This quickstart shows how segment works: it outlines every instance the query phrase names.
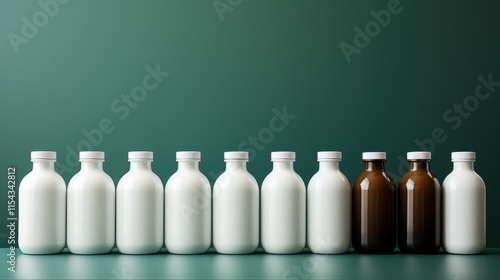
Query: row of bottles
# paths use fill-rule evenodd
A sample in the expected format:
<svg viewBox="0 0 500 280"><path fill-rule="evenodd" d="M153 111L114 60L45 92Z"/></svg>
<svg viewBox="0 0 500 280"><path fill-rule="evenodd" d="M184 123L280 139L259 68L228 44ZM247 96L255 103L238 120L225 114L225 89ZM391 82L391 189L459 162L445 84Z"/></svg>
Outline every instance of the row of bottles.
<svg viewBox="0 0 500 280"><path fill-rule="evenodd" d="M19 247L25 254L49 254L61 252L66 243L71 253L79 254L100 254L110 252L116 244L120 252L127 254L149 254L159 252L164 245L171 254L203 254L209 249L212 239L212 216L213 220L213 245L217 252L227 254L246 254L255 252L259 243L259 188L256 180L247 170L248 152L224 152L226 169L216 181L212 192L209 181L199 170L201 152L177 152L178 169L168 180L164 190L160 178L151 171L153 152L129 152L130 170L119 181L115 192L114 182L103 170L104 152L80 152L81 170L69 182L66 195L65 181L54 171L56 152L32 152L33 170L22 180L19 190ZM356 180L352 189L348 180L340 170L341 152L318 152L319 170L310 180L307 191L303 180L294 170L295 152L272 152L273 169L264 180L260 192L260 240L266 253L291 254L302 252L306 244L313 253L328 254L346 253L351 244L358 253L392 253L398 239L398 248L405 253L436 253L442 245L447 253L468 254L481 253L485 247L485 184L474 171L475 152L452 152L454 168L444 181L443 188L429 170L430 152L408 152L410 168L400 181L397 193L395 184L385 171L386 154L382 152L362 153L365 169Z"/></svg>
<svg viewBox="0 0 500 280"><path fill-rule="evenodd" d="M355 251L362 253L391 253L395 247L397 233L398 247L402 253L428 254L437 253L441 245L446 252L458 254L477 254L482 252L486 245L485 185L482 179L474 170L474 163L477 155L473 152L452 152L453 171L444 179L442 188L434 175L430 172L429 165L431 158L431 152L408 152L407 157L410 164L410 169L402 178L398 186L397 199L395 185L391 177L386 174L384 164L387 155L382 152L363 153L363 160L365 164L365 171L357 178L353 188L353 224L352 245ZM396 200L398 204L398 227L396 231Z"/></svg>

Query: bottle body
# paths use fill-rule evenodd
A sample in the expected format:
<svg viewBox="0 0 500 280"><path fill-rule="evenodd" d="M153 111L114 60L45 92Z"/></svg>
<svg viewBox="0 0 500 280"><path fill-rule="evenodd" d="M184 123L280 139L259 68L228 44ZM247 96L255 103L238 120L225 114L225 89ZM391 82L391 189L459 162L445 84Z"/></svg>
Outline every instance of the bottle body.
<svg viewBox="0 0 500 280"><path fill-rule="evenodd" d="M165 244L168 251L175 254L199 254L208 252L211 242L211 193L210 184L207 178L199 171L198 166L199 158L193 160L184 158L180 160L178 155L179 169L167 181L165 189Z"/></svg>
<svg viewBox="0 0 500 280"><path fill-rule="evenodd" d="M79 254L102 254L109 253L113 248L115 244L115 188L112 179L102 169L102 162L105 158L102 152L102 159L82 159L82 151L80 157L82 164L82 170L75 175L70 181L68 187L67 208L67 244L68 248L72 253Z"/></svg>
<svg viewBox="0 0 500 280"><path fill-rule="evenodd" d="M444 250L449 253L460 254L481 254L486 246L486 203L485 198L486 194L486 190L484 182L478 174L473 170L473 162L454 162L454 170L447 176L443 182L443 237L442 242Z"/></svg>
<svg viewBox="0 0 500 280"><path fill-rule="evenodd" d="M216 181L214 186L213 203L213 240L215 249L218 253L229 254L245 254L254 253L257 248L259 241L259 191L256 179L246 170L245 162L228 162L226 170Z"/></svg>
<svg viewBox="0 0 500 280"><path fill-rule="evenodd" d="M274 161L273 171L264 179L261 190L261 241L263 249L268 253L277 254L294 254L302 252L306 242L306 192L305 185L301 177L293 170L291 161Z"/></svg>
<svg viewBox="0 0 500 280"><path fill-rule="evenodd" d="M398 223L398 246L401 252L406 253L413 253L432 254L437 253L440 247L441 207L441 188L439 183L435 176L428 170L428 160L419 159L410 161L410 169L402 178L398 187L399 216Z"/></svg>
<svg viewBox="0 0 500 280"><path fill-rule="evenodd" d="M312 253L329 254L341 254L347 252L351 244L351 189L348 180L338 168L338 161L328 162L320 162L320 169L311 179L308 185L307 192L307 244Z"/></svg>
<svg viewBox="0 0 500 280"><path fill-rule="evenodd" d="M18 243L19 247L24 254L53 254L60 253L64 248L66 241L66 186L62 177L54 171L55 152L54 155L54 161L46 162L34 161L34 169L22 179L19 188L19 236Z"/></svg>
<svg viewBox="0 0 500 280"><path fill-rule="evenodd" d="M159 252L163 244L163 225L164 219L163 215L164 209L163 198L164 200L163 186L159 177L151 171L150 161L141 159L131 159L131 169L120 180L117 187L116 214L116 245L121 253L130 254L150 254Z"/></svg>
<svg viewBox="0 0 500 280"><path fill-rule="evenodd" d="M353 205L352 245L355 251L359 253L392 253L396 244L395 217L395 202L396 198L394 181L384 172L384 160L377 160L373 161L365 161L365 170L356 180L353 187Z"/></svg>

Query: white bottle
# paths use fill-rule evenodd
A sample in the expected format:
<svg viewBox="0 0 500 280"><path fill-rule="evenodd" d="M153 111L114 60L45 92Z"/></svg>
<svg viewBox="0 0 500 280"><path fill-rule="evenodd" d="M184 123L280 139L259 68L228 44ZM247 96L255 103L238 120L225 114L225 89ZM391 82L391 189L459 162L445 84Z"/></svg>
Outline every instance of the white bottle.
<svg viewBox="0 0 500 280"><path fill-rule="evenodd" d="M475 152L452 152L453 171L445 178L443 185L443 231L442 244L445 251L449 253L460 254L478 254L482 252L486 245L486 204L485 197L486 191L484 182L480 176L474 171L474 162L476 158Z"/></svg>
<svg viewBox="0 0 500 280"><path fill-rule="evenodd" d="M307 194L307 241L308 247L313 253L326 254L340 254L348 252L351 242L351 190L349 181L339 168L339 163L342 158L342 152L318 152L319 170L311 179L308 185Z"/></svg>
<svg viewBox="0 0 500 280"><path fill-rule="evenodd" d="M253 176L247 171L246 166L248 159L248 152L225 152L224 157L226 164L226 169L215 182L213 198L213 238L215 250L219 253L228 254L245 254L254 253L257 248L259 241L259 191L257 182Z"/></svg>
<svg viewBox="0 0 500 280"><path fill-rule="evenodd" d="M54 164L56 160L56 152L35 151L31 153L31 160L33 163L33 170L24 177L19 186L19 236L18 243L19 247L24 254L54 254L59 253L63 250L66 239L66 186L62 177L54 171Z"/></svg>
<svg viewBox="0 0 500 280"><path fill-rule="evenodd" d="M199 162L201 158L201 152L186 152L177 152L176 156L178 163L178 170L169 179L166 184L165 193L165 244L168 251L175 254L199 254L207 252L211 243L211 192L209 180L199 171Z"/></svg>
<svg viewBox="0 0 500 280"><path fill-rule="evenodd" d="M82 151L80 153L81 171L74 175L70 181L68 187L67 214L67 245L71 253L78 254L101 254L108 253L113 249L115 242L115 188L112 179L103 170L104 152Z"/></svg>
<svg viewBox="0 0 500 280"><path fill-rule="evenodd" d="M130 254L150 254L159 252L163 244L163 226L164 218L163 213L164 209L163 202L164 198L163 185L160 179L151 169L151 163L153 159L153 152L128 152L128 156L130 163L130 171L121 178L117 186L116 215L116 243L117 247L121 253Z"/></svg>
<svg viewBox="0 0 500 280"><path fill-rule="evenodd" d="M306 192L305 185L302 179L293 169L293 163L295 159L295 152L272 152L271 157L273 164L273 171L264 179L261 190L261 241L263 249L268 253L279 254L293 254L302 252L306 242Z"/></svg>

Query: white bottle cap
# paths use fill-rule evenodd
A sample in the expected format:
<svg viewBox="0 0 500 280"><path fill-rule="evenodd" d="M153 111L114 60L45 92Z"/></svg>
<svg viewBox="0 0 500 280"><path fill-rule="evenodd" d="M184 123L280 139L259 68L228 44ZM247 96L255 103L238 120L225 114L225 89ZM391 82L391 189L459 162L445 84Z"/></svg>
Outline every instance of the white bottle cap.
<svg viewBox="0 0 500 280"><path fill-rule="evenodd" d="M248 161L249 155L249 153L245 151L232 151L230 152L224 152L224 157L225 161L231 160Z"/></svg>
<svg viewBox="0 0 500 280"><path fill-rule="evenodd" d="M287 161L291 160L294 161L295 159L295 152L281 151L277 151L279 152L272 152L271 155L271 161L287 160Z"/></svg>
<svg viewBox="0 0 500 280"><path fill-rule="evenodd" d="M80 151L79 155L80 161L85 160L104 160L105 156L105 153L101 151Z"/></svg>
<svg viewBox="0 0 500 280"><path fill-rule="evenodd" d="M476 153L474 152L452 152L451 157L452 161L475 161L476 159Z"/></svg>
<svg viewBox="0 0 500 280"><path fill-rule="evenodd" d="M56 152L50 151L32 151L31 154L31 160L56 160Z"/></svg>
<svg viewBox="0 0 500 280"><path fill-rule="evenodd" d="M321 151L317 153L317 157L318 161L327 160L336 160L340 161L342 158L342 152L338 151Z"/></svg>
<svg viewBox="0 0 500 280"><path fill-rule="evenodd" d="M201 160L201 152L197 151L179 151L177 152L176 153L176 159L179 160Z"/></svg>
<svg viewBox="0 0 500 280"><path fill-rule="evenodd" d="M365 160L386 160L386 152L363 152L362 155L362 159Z"/></svg>
<svg viewBox="0 0 500 280"><path fill-rule="evenodd" d="M414 152L408 152L407 155L407 159L410 160L430 160L431 158L431 152L423 151L416 151Z"/></svg>
<svg viewBox="0 0 500 280"><path fill-rule="evenodd" d="M132 151L128 152L128 157L129 161L134 160L153 160L153 152L147 151Z"/></svg>

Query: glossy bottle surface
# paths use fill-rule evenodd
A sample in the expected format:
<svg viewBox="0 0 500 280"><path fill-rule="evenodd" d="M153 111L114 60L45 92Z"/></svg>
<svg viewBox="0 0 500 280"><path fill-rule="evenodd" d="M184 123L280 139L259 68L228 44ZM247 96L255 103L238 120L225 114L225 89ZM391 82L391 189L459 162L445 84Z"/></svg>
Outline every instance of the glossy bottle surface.
<svg viewBox="0 0 500 280"><path fill-rule="evenodd" d="M331 152L318 152L319 169L317 173L312 177L308 185L307 192L307 244L312 253L329 254L339 254L347 252L351 244L351 188L348 180L340 170L339 165L341 158L340 152L334 157L328 157L321 153L333 153Z"/></svg>
<svg viewBox="0 0 500 280"><path fill-rule="evenodd" d="M261 241L263 249L268 253L279 254L293 254L302 252L306 242L306 192L305 185L302 179L293 169L293 159L288 158L284 159L273 159L273 171L264 179L261 190Z"/></svg>
<svg viewBox="0 0 500 280"><path fill-rule="evenodd" d="M383 160L374 160L372 161L365 161L365 170L356 180L353 187L353 212L352 245L355 251L359 253L392 253L395 247L396 242L395 219L395 199L396 201L395 186L393 180L385 173Z"/></svg>
<svg viewBox="0 0 500 280"><path fill-rule="evenodd" d="M475 153L469 152L458 153L452 153L453 161L453 171L447 176L443 182L443 237L442 242L443 248L447 253L462 254L477 254L482 253L486 246L486 189L484 181L474 170Z"/></svg>
<svg viewBox="0 0 500 280"><path fill-rule="evenodd" d="M238 155L245 153L246 157L235 158L226 158L226 170L216 181L214 186L213 203L213 237L214 247L218 253L231 254L248 254L256 251L259 241L259 191L257 181L246 169L246 163L248 156L248 152L233 152Z"/></svg>
<svg viewBox="0 0 500 280"><path fill-rule="evenodd" d="M113 248L115 244L115 186L110 176L106 174L103 170L104 153L94 152L80 152L81 170L70 181L68 186L67 209L67 244L70 251L75 254L100 254L109 253Z"/></svg>
<svg viewBox="0 0 500 280"><path fill-rule="evenodd" d="M18 243L19 247L24 254L52 254L59 253L63 250L66 240L66 186L62 177L54 171L54 165L56 157L55 152L32 152L33 170L24 177L21 182L19 188L19 234Z"/></svg>
<svg viewBox="0 0 500 280"><path fill-rule="evenodd" d="M209 181L199 170L199 162L201 156L199 152L177 152L178 170L169 179L166 184L165 193L165 244L167 249L170 253L181 254L199 254L208 252L211 242L211 190Z"/></svg>
<svg viewBox="0 0 500 280"><path fill-rule="evenodd" d="M121 253L130 254L150 254L159 252L164 242L163 234L164 210L163 199L164 201L163 185L159 177L151 171L151 162L153 158L153 154L149 152L129 152L130 170L120 180L117 186L117 190L116 245Z"/></svg>
<svg viewBox="0 0 500 280"><path fill-rule="evenodd" d="M440 247L440 228L441 224L440 219L441 213L440 209L441 205L440 195L441 189L439 182L429 169L429 160L410 160L410 169L402 178L399 184L398 189L399 212L398 219L398 246L401 252L408 253L425 253L423 254L437 253Z"/></svg>

